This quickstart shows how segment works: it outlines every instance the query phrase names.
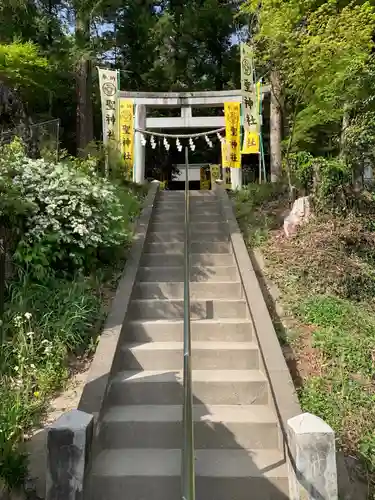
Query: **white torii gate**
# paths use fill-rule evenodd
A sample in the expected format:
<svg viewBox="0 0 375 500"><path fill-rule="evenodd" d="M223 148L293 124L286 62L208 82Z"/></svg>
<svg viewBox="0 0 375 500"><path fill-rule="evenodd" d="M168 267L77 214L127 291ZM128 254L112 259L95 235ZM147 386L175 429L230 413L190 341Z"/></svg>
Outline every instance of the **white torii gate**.
<svg viewBox="0 0 375 500"><path fill-rule="evenodd" d="M242 90L227 90L225 91L181 92L132 92L120 91L119 99L133 99L135 106L135 128L145 130L180 129L186 128L195 129L216 129L225 126L225 116L209 116L201 117L193 116L192 108L223 107L225 102L242 102ZM145 177L145 149L141 143L141 134L135 131L133 181L139 183L144 183ZM181 108L181 117L147 117L147 108ZM242 184L242 169L231 168L232 189L240 188ZM268 85L263 87L262 97L270 90Z"/></svg>

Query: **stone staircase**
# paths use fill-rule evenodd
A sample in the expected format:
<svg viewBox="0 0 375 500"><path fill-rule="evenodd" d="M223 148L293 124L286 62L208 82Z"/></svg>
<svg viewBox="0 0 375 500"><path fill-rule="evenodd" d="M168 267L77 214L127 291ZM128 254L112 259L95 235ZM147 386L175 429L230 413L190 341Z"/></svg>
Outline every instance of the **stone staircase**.
<svg viewBox="0 0 375 500"><path fill-rule="evenodd" d="M191 191L191 317L195 447L196 451L196 500L288 500L287 472L278 421L256 341L235 260L232 254L227 225L222 220L218 201L212 191ZM92 465L89 484L89 500L181 500L181 469L182 431L183 303L184 199L184 192L159 192L123 333L122 342L116 360L117 373L113 376L99 427L98 449Z"/></svg>

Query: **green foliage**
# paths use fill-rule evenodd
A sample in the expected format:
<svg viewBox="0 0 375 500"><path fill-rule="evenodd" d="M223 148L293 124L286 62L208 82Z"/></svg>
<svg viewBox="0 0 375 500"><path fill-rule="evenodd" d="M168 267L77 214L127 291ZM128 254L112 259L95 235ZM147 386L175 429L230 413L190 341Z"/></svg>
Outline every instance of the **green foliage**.
<svg viewBox="0 0 375 500"><path fill-rule="evenodd" d="M310 153L303 151L289 155L289 167L291 174L292 182L307 195L312 195L315 212L336 211L341 212L350 208L349 205L348 195L351 189L352 174L350 166L342 160L334 158L313 157Z"/></svg>
<svg viewBox="0 0 375 500"><path fill-rule="evenodd" d="M316 139L327 141L318 134L323 131L330 136L331 151L338 150L338 137L344 112L351 109L351 105L363 91L362 76L373 49L372 37L375 25L375 11L370 2L341 2L337 0L321 2L293 0L284 0L276 3L271 0L264 1L261 5L255 0L250 0L244 3L243 11L255 14L258 18L258 28L254 39L260 63L278 72L283 86L289 120L289 135L292 145L314 150ZM322 150L321 143L317 147Z"/></svg>
<svg viewBox="0 0 375 500"><path fill-rule="evenodd" d="M246 243L250 247L255 247L260 246L267 241L269 232L280 224L280 213L270 211L272 204L286 203L287 197L287 191L284 183L266 183L264 184L249 184L242 189L233 193L237 218L240 226L244 234ZM264 210L267 206L268 210Z"/></svg>
<svg viewBox="0 0 375 500"><path fill-rule="evenodd" d="M40 160L31 160L24 156L23 151L13 146L3 148L4 155L0 162L0 177L6 185L13 186L9 197L21 206L16 219L14 212L4 212L3 216L11 222L18 222L17 226L23 227L24 231L16 249L15 258L17 263L40 279L51 270L73 272L78 269L88 270L96 265L101 252L128 244L131 237L131 229L128 224L130 216L138 207L130 193L122 193L122 201L119 196L119 189L95 174L90 159L78 168L70 161L58 164ZM9 202L6 206L13 207L13 203ZM130 203L124 204L128 198Z"/></svg>
<svg viewBox="0 0 375 500"><path fill-rule="evenodd" d="M374 394L366 388L362 381L355 380L353 375L342 370L336 369L323 376L314 376L306 381L303 388L299 392L300 402L303 410L319 416L323 419L335 430L340 448L347 453L360 459L367 477L372 486L368 489L372 490L375 470L374 463L374 436L373 431L375 420L374 402L375 398Z"/></svg>
<svg viewBox="0 0 375 500"><path fill-rule="evenodd" d="M363 167L366 161L373 162L375 161L375 111L368 111L354 117L344 134L345 142L345 157L355 171L358 171L358 167Z"/></svg>
<svg viewBox="0 0 375 500"><path fill-rule="evenodd" d="M1 326L2 340L0 351L0 398L3 402L0 406L0 482L11 488L21 485L27 470L27 457L20 446L46 409L49 400L55 391L62 388L69 375L68 360L75 356L86 355L94 350L104 315L104 303L107 298L102 289L116 282L119 266L126 256L126 249L132 238L132 226L145 194L145 188L128 183L110 182L97 175L97 158L91 157L83 161L66 155L61 163L55 163L49 160L31 160L26 157L21 142L17 141L0 149L0 228L10 234L8 249L18 270L7 283L5 308Z"/></svg>
<svg viewBox="0 0 375 500"><path fill-rule="evenodd" d="M6 79L13 87L18 87L25 88L29 85L32 92L32 87L37 87L41 85L41 79L47 84L48 72L48 62L46 58L40 55L38 47L34 44L30 42L23 43L19 42L14 42L10 44L0 44L0 73L1 77Z"/></svg>
<svg viewBox="0 0 375 500"><path fill-rule="evenodd" d="M313 188L314 172L313 164L314 158L309 152L303 151L298 152L290 154L288 160L288 165L284 164L285 171L288 167L291 174L291 181L299 190L303 190L305 193L310 194Z"/></svg>
<svg viewBox="0 0 375 500"><path fill-rule="evenodd" d="M239 224L249 245L253 247L261 244L268 278L278 285L284 311L289 317L282 317L284 327L292 328L292 333L286 337L282 329L282 340L288 342L288 360L293 352L295 356L300 403L303 409L324 419L335 431L339 447L347 454L358 459L358 471L368 481L370 498L375 490L374 433L375 417L374 364L375 318L374 298L375 292L375 263L373 219L375 208L373 196L370 196L368 213L345 213L345 217L336 213L317 214L292 238L280 237L282 218L276 216L285 209L284 198L275 196L270 188L253 185L248 190L234 194ZM310 188L317 159L305 151L291 156L293 177ZM327 162L320 158L318 166L323 173L322 192L326 200L332 195L332 184L338 186L344 184L341 163ZM254 206L252 213L246 214L247 206ZM280 317L274 319L276 329L280 324ZM276 220L273 226L268 223L270 219Z"/></svg>
<svg viewBox="0 0 375 500"><path fill-rule="evenodd" d="M81 161L67 155L59 164L44 160L31 160L26 158L21 144L17 141L1 149L0 159L0 224L13 234L15 252L12 261L18 264L19 271L8 284L2 327L3 342L0 351L0 399L4 402L0 407L0 480L10 489L21 484L27 472L27 459L21 444L46 409L48 401L55 391L62 388L69 375L68 359L74 356L86 355L94 350L104 314L102 287L116 280L119 263L124 261L126 247L131 241L133 221L139 212L145 189L130 183L111 183L96 175L97 159L92 157Z"/></svg>
<svg viewBox="0 0 375 500"><path fill-rule="evenodd" d="M117 44L119 48L119 61L124 71L121 75L123 88L134 90L151 90L168 91L172 90L209 89L221 90L227 86L234 88L239 84L239 65L237 60L238 50L231 47L231 37L243 22L241 18L234 19L237 9L236 5L215 0L192 1L188 3L179 0L167 3L163 2L156 7L156 2L150 0L141 3L126 2L116 14Z"/></svg>
<svg viewBox="0 0 375 500"><path fill-rule="evenodd" d="M73 282L51 278L44 286L33 283L29 276L21 282L16 282L10 287L4 322L7 338L0 351L0 397L2 401L0 408L0 477L10 489L23 482L27 469L27 457L19 446L44 410L51 395L64 384L68 376L67 351L91 347L94 341L91 337L94 327L103 317L101 301L96 291L88 281L78 277Z"/></svg>
<svg viewBox="0 0 375 500"><path fill-rule="evenodd" d="M317 177L316 184L314 187L314 201L315 209L322 211L327 209L334 210L344 210L346 208L345 188L349 189L352 179L351 170L345 162L339 159L333 158L334 159L315 158L313 162L313 169L314 173Z"/></svg>
<svg viewBox="0 0 375 500"><path fill-rule="evenodd" d="M300 396L303 409L320 416L335 430L345 450L358 456L362 461L368 474L375 475L374 448L374 438L375 412L374 408L375 394L371 387L371 381L374 375L373 350L375 335L375 316L373 311L347 301L328 296L312 296L298 306L298 313L303 321L316 327L313 333L314 345L324 353L327 367L325 375L309 379L301 391Z"/></svg>
<svg viewBox="0 0 375 500"><path fill-rule="evenodd" d="M349 372L371 377L375 373L371 356L375 338L375 317L373 313L346 300L328 296L316 296L308 298L299 305L298 310L304 321L317 327L314 331L313 336L315 343L330 359L335 359L342 369Z"/></svg>

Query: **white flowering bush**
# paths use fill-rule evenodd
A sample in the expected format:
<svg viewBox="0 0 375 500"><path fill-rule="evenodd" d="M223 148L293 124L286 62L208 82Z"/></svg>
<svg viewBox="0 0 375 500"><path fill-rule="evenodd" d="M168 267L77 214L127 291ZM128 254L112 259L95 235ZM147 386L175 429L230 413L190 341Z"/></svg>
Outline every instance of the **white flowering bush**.
<svg viewBox="0 0 375 500"><path fill-rule="evenodd" d="M25 229L15 255L19 263L33 269L38 274L48 267L70 270L89 267L97 257L98 250L122 245L129 239L130 235L124 206L117 193L117 189L109 182L99 177L91 170L86 172L76 168L70 162L55 164L42 159L36 160L27 158L23 153L22 148L12 145L11 154L0 159L0 183L11 182L13 196L17 196L22 205L27 207L27 211L20 214L20 225Z"/></svg>
<svg viewBox="0 0 375 500"><path fill-rule="evenodd" d="M21 273L10 272L6 282L4 312L0 321L1 333L0 360L0 490L3 483L9 488L20 485L27 471L27 458L21 445L30 430L40 418L52 395L63 386L69 375L71 361L92 351L95 346L99 327L105 315L106 286L112 286L124 245L131 242L131 223L139 211L144 192L135 185L103 180L97 174L96 161L93 157L83 160L67 157L59 164L47 160L31 160L26 157L20 142L15 141L8 146L0 148L0 233L6 236L6 252L21 269Z"/></svg>

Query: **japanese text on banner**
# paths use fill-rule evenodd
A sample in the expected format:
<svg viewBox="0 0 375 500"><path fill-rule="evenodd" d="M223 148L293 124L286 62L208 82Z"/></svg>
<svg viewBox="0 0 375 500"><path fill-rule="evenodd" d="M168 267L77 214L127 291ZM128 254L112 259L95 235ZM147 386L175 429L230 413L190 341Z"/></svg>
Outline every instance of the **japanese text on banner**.
<svg viewBox="0 0 375 500"><path fill-rule="evenodd" d="M224 166L232 168L240 168L241 166L240 134L240 103L236 102L225 102L224 105L225 120L226 132L226 143L228 148L229 160L228 164Z"/></svg>
<svg viewBox="0 0 375 500"><path fill-rule="evenodd" d="M110 70L98 68L101 100L102 116L103 138L103 143L107 145L109 140L115 140L117 129L116 123L117 101L117 70Z"/></svg>
<svg viewBox="0 0 375 500"><path fill-rule="evenodd" d="M259 133L256 131L249 131L245 130L244 140L242 150L242 154L255 154L259 153L260 149Z"/></svg>
<svg viewBox="0 0 375 500"><path fill-rule="evenodd" d="M255 126L251 126L249 130L245 128L244 139L242 149L242 154L260 154L260 128L256 128ZM256 112L260 122L260 114L261 92L261 84L259 80L256 85Z"/></svg>
<svg viewBox="0 0 375 500"><path fill-rule="evenodd" d="M253 53L251 48L247 44L243 43L241 45L241 88L243 96L244 127L244 129L250 131L259 130L259 121L257 99L255 85L255 75L253 63Z"/></svg>
<svg viewBox="0 0 375 500"><path fill-rule="evenodd" d="M126 100L120 99L120 138L121 153L123 158L125 162L125 168L128 178L131 179L132 178L134 143L134 123L133 100Z"/></svg>
<svg viewBox="0 0 375 500"><path fill-rule="evenodd" d="M229 163L228 145L227 145L226 141L223 141L221 144L221 149L222 163L222 167L223 169L228 167Z"/></svg>

